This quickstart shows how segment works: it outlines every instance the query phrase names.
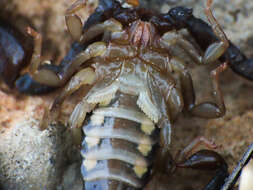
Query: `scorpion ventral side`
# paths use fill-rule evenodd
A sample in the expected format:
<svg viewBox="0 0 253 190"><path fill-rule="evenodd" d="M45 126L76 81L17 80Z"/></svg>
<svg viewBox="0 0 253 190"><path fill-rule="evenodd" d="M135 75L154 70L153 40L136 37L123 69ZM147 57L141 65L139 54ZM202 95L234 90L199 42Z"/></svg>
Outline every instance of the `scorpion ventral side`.
<svg viewBox="0 0 253 190"><path fill-rule="evenodd" d="M76 105L68 121L75 142L82 147L81 153L82 159L81 171L85 190L127 190L144 189L155 173L159 172L170 173L176 168L185 168L215 170L217 174L202 190L219 190L228 178L228 167L224 159L216 152L209 150L201 150L190 156L185 156L201 141L212 148L216 147L213 143L203 138L199 138L190 145L179 155L180 159L175 161L170 156L169 149L171 142L171 134L172 126L177 119L179 114L185 111L194 116L211 119L224 116L226 110L218 80L219 74L229 67L239 75L249 80L253 80L253 60L249 59L235 46L228 39L211 12L212 0L207 0L205 11L209 24L193 16L192 10L184 7L174 7L164 14L158 13L140 7L138 0L127 0L123 3L113 0L99 0L98 6L84 24L75 12L86 5L86 0L78 0L67 10L66 23L69 32L74 41L70 50L59 65L46 62L41 63L40 57L42 44L42 38L40 34L28 26L27 33L34 38L34 47L33 54L23 59L18 63L11 61L10 57L17 57L16 54L3 48L4 42L10 45L11 49L22 49L19 42L13 42L14 35L10 36L4 26L0 25L0 73L4 81L11 87L15 85L19 91L28 94L37 94L48 93L62 86L62 91L56 98L49 112L45 114L42 123L42 129L46 128L52 121L58 121L63 102L74 93L84 87L88 89ZM199 65L212 64L218 60L222 63L210 73L214 98L214 101L197 103L191 74L188 66L189 62ZM27 74L18 76L24 64L28 59L31 63ZM195 45L178 31L185 28L195 41ZM12 78L7 77L13 70L14 74ZM223 189L227 190L234 184L232 183ZM1 36L7 36L6 41L2 40ZM169 166L174 161L174 169Z"/></svg>

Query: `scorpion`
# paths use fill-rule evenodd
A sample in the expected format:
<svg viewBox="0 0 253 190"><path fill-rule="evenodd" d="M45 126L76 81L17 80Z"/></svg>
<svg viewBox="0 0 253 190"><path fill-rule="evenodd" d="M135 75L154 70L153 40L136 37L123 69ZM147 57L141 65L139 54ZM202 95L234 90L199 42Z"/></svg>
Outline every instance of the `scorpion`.
<svg viewBox="0 0 253 190"><path fill-rule="evenodd" d="M15 86L20 92L28 94L39 94L48 93L62 86L64 90L55 100L49 113L45 114L45 118L42 123L45 129L49 122L57 120L63 101L84 85L89 85L90 89L74 109L69 119L69 124L76 142L81 142L81 126L85 137L82 143L81 154L83 158L81 169L84 182L84 189L143 189L154 172L161 170L171 172L169 150L171 134L171 127L178 115L184 110L188 111L191 115L206 118L215 118L222 117L225 113L225 107L218 81L219 74L229 67L237 74L249 80L253 80L253 58L249 59L234 45L230 42L214 17L211 10L212 0L207 0L205 13L209 21L209 24L193 16L192 9L184 7L176 7L171 9L165 14L156 13L140 8L138 0L125 0L131 7L125 8L115 0L100 0L98 6L83 25L80 18L74 13L86 3L78 0L67 10L66 23L70 34L74 41L69 52L59 65L42 63L40 59L42 38L40 34L28 26L27 32L34 38L34 49L32 53L26 51L23 45L2 26L0 30L1 38L0 56L1 60L0 68L1 78L11 87ZM206 190L229 189L235 183L242 168L248 161L253 152L251 146L238 169L229 176L227 164L221 156L212 150L200 150L188 158L176 163L176 167L216 170L216 176L202 189ZM218 60L222 63L211 73L215 102L203 102L195 105L195 96L191 77L185 59L181 53L197 65L203 65L210 64ZM178 31L186 28L203 52L203 56L189 41L187 41ZM206 140L200 139L188 147L181 153L180 158L202 140L209 146L214 146ZM20 71L30 58L29 73L19 76ZM156 163L157 157L161 158L161 163ZM175 52L175 48L179 48L180 53ZM5 48L7 43L11 48Z"/></svg>

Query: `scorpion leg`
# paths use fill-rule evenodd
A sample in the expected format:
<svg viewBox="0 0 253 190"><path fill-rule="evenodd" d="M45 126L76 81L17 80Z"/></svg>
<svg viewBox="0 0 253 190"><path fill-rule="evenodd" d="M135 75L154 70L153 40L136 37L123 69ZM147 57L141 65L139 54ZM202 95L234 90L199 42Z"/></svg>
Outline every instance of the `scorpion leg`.
<svg viewBox="0 0 253 190"><path fill-rule="evenodd" d="M49 61L45 61L45 66L47 66L52 69L42 69L38 70L40 66L41 62L41 55L42 39L41 35L31 28L29 26L27 29L27 33L31 35L34 39L34 51L32 55L31 63L29 69L29 73L35 81L39 82L39 83L51 86L57 86L56 84L58 80L58 78L54 71L58 72L58 67L47 63Z"/></svg>
<svg viewBox="0 0 253 190"><path fill-rule="evenodd" d="M66 82L73 73L76 72L80 65L87 60L95 56L99 56L95 53L93 56L89 51L93 52L93 53L104 47L103 44L96 43L87 47L86 51L79 53L75 58L68 61L63 61L59 66L52 64L46 64L49 62L45 61L41 66L41 62L40 58L42 38L40 34L28 27L28 33L34 37L34 43L35 45L30 67L29 73L22 76L16 83L17 88L21 91L25 93L33 94L37 94L50 91L65 84ZM106 31L114 32L122 30L122 26L119 22L114 19L107 20L103 23L98 24L92 27L82 36L82 24L79 18L75 15L67 15L66 20L68 29L73 39L78 41L82 41L82 44L87 44L87 40L91 40L97 35L102 34ZM80 52L77 48L77 50L73 49L73 54Z"/></svg>
<svg viewBox="0 0 253 190"><path fill-rule="evenodd" d="M230 65L231 69L238 74L250 80L253 80L253 58L249 59L248 59L241 53L239 49L235 47L231 42L230 44L225 34L213 15L211 10L210 7L212 3L213 0L208 0L207 3L207 7L205 11L208 19L212 26L212 28L217 37L221 40L220 44L215 47L221 46L225 41L227 41L226 45L224 44L225 52L224 49L216 52L220 52L219 56L216 57L218 58L224 54L224 57L220 57L226 60ZM207 48L206 53L207 51L212 48ZM211 47L212 45L208 46Z"/></svg>
<svg viewBox="0 0 253 190"><path fill-rule="evenodd" d="M229 174L228 173L228 167L225 161L219 154L214 151L205 149L200 150L189 156L188 155L198 146L203 143L207 147L212 149L217 147L213 142L208 140L203 137L198 137L191 143L181 152L179 156L176 156L174 160L169 152L167 152L160 157L162 155L159 155L159 162L155 163L154 170L154 176L157 172L155 171L161 172L165 174L171 175L177 168L189 168L199 170L216 171L215 175L202 190L216 190L221 188Z"/></svg>
<svg viewBox="0 0 253 190"><path fill-rule="evenodd" d="M93 21L92 25L89 20L90 19L92 15L96 14L96 12L99 8L99 7L103 7L105 10L109 9L110 10L114 8L112 5L107 5L101 1L100 2L99 6L91 16L89 18L83 26L82 25L81 19L74 13L86 5L86 0L77 0L72 6L67 9L67 13L65 17L66 22L68 30L72 37L75 41L80 41L81 43L85 43L94 38L102 34L106 31L113 32L122 31L122 27L121 23L116 20L112 18L110 18L104 19L97 23L98 22ZM105 12L102 13L105 14ZM86 26L89 25L89 27Z"/></svg>
<svg viewBox="0 0 253 190"><path fill-rule="evenodd" d="M216 36L219 40L218 42L214 42L209 45L206 49L204 53L203 57L199 56L196 52L197 52L194 47L189 42L185 40L180 36L174 33L168 32L170 33L165 33L164 37L163 35L163 40L169 44L176 43L187 53L188 53L195 63L200 64L208 64L217 61L224 53L228 48L229 46L229 42L225 34L217 21L214 17L213 15L210 7L212 3L212 0L208 0L207 2L207 6L205 10L205 13L212 27L212 31L214 32Z"/></svg>
<svg viewBox="0 0 253 190"><path fill-rule="evenodd" d="M192 151L200 145L203 144L207 147L211 149L213 149L217 148L217 146L214 142L209 140L204 137L200 136L200 137L195 138L191 143L176 155L176 160L173 160L171 155L169 151L163 152L165 151L159 151L159 154L161 154L157 157L161 158L158 163L155 164L155 168L157 171L161 171L164 173L170 174L170 173L176 169L173 165L172 163L180 162L180 163L185 161L185 158L189 157ZM163 146L162 149L164 149ZM157 169L158 167L160 169ZM162 162L161 160L162 158Z"/></svg>
<svg viewBox="0 0 253 190"><path fill-rule="evenodd" d="M81 9L85 7L86 5L87 0L77 0L73 3L72 4L66 11L67 16L68 15L72 14Z"/></svg>
<svg viewBox="0 0 253 190"><path fill-rule="evenodd" d="M195 139L194 139L188 146L184 148L176 158L180 162L176 162L176 167L181 168L188 168L200 170L206 170L211 171L215 170L216 172L215 176L214 176L202 190L216 190L221 188L221 187L224 183L226 178L229 174L228 173L228 167L224 159L217 153L215 151L203 149L193 154L189 157L188 155L198 146L201 144L203 144L209 148L213 149L218 147L216 146L213 141L209 141L209 140L203 137L199 137Z"/></svg>
<svg viewBox="0 0 253 190"><path fill-rule="evenodd" d="M218 24L218 36L209 24L204 21L195 17L192 13L192 9L189 9L185 7L175 7L170 10L167 14L161 16L167 19L167 24L172 23L174 27L178 30L184 28L188 30L191 35L195 40L202 50L206 51L213 43L220 44L217 42L219 39L219 35L225 36L222 31ZM229 41L229 45L225 52L219 59L222 62L228 62L230 67L234 72L243 77L249 80L253 81L253 58L248 59L233 43ZM212 15L210 7L206 14L209 14L211 19L210 22L216 22ZM209 8L212 2L213 1L208 1Z"/></svg>
<svg viewBox="0 0 253 190"><path fill-rule="evenodd" d="M190 93L193 95L188 95L185 97L189 97L193 99L189 100L186 101L191 102L193 103L188 103L189 107L188 108L191 114L192 114L199 117L208 118L213 118L222 117L225 113L226 110L225 107L222 92L221 92L218 80L219 76L220 73L224 71L227 67L228 66L227 63L223 63L223 64L216 68L215 70L211 71L211 76L213 88L213 95L216 103L210 102L205 102L195 105L194 100L194 92L193 88L192 91L186 92L184 93ZM190 84L191 85L186 88L190 89L192 86L191 82L188 81L188 84L183 84L186 85Z"/></svg>
<svg viewBox="0 0 253 190"><path fill-rule="evenodd" d="M180 152L177 157L177 160L182 161L184 158L189 157L189 156L194 150L195 149L199 146L203 144L204 145L208 148L210 149L214 149L218 147L217 146L214 142L214 141L211 140L211 141L202 136L200 136L196 138L188 145L181 151Z"/></svg>
<svg viewBox="0 0 253 190"><path fill-rule="evenodd" d="M175 61L177 62L171 62L172 64L173 70L178 73L179 73L184 102L186 109L193 115L205 118L215 118L223 116L225 113L225 107L223 97L218 81L219 74L224 71L227 67L227 63L222 64L218 67L215 70L211 71L211 77L213 88L213 92L215 103L213 102L203 102L196 105L195 102L195 95L192 80L190 75L186 68L186 66L179 61Z"/></svg>
<svg viewBox="0 0 253 190"><path fill-rule="evenodd" d="M211 29L205 32L213 39L205 47L205 51L203 56L201 59L195 52L191 52L196 49L191 47L192 45L188 42L176 36L176 38L181 48L185 50L190 56L194 58L193 60L197 60L196 63L206 64L211 63L219 59L225 52L229 46L229 42L225 34L217 21L213 15L210 7L212 3L212 0L207 0L207 4L206 6L205 13L211 25ZM191 25L195 24L198 26L194 25L195 30L199 29L199 34L192 33L193 37L200 38L200 40L196 43L200 43L207 40L203 40L204 36L206 38L205 34L199 28L208 26L209 27L206 23L202 23L192 15L192 10L182 7L177 7L172 9L171 9L165 17L168 21L168 22L172 23L176 30L183 29L181 28L186 28L191 31ZM197 24L200 22L199 26ZM170 38L166 37L168 41L168 39Z"/></svg>
<svg viewBox="0 0 253 190"><path fill-rule="evenodd" d="M75 143L78 147L81 143L82 137L81 127L85 118L87 113L94 109L94 108L96 104L92 104L88 103L86 99L84 97L75 107L70 117L68 122L70 126L71 131L74 141L74 145Z"/></svg>
<svg viewBox="0 0 253 190"><path fill-rule="evenodd" d="M224 184L225 180L229 174L228 173L228 168L227 164L223 158L217 153L214 151L204 149L195 153L188 158L184 161L180 163L176 164L176 167L183 168L188 168L200 170L216 171L215 175L202 190L216 190L220 189L223 184Z"/></svg>
<svg viewBox="0 0 253 190"><path fill-rule="evenodd" d="M65 87L63 91L55 100L50 110L51 111L45 111L42 122L40 127L42 130L46 128L50 122L54 121L58 118L60 111L61 106L64 100L65 99L82 86L87 85L93 85L96 79L95 73L92 68L85 68L80 71L74 75ZM74 144L79 145L80 145L82 136L81 128L80 127L85 117L87 112L89 112L93 109L93 105L89 104L84 100L82 100L75 108L70 118L71 132L73 139Z"/></svg>
<svg viewBox="0 0 253 190"><path fill-rule="evenodd" d="M30 28L28 28L28 33L32 35L33 36L35 41L35 45L34 52L32 58L29 72L33 79L38 82L49 86L56 87L60 86L65 83L69 78L81 65L83 63L89 59L93 57L99 56L103 54L105 52L106 48L105 44L101 42L97 42L90 45L82 52L78 54L71 64L69 64L62 68L62 67L55 65L48 64L40 65L41 63L40 57L41 51L41 35Z"/></svg>
<svg viewBox="0 0 253 190"><path fill-rule="evenodd" d="M95 75L94 71L90 68L86 68L78 72L74 78L73 76L73 78L64 89L64 91L60 96L56 98L55 102L54 102L50 112L46 111L44 115L42 124L41 125L41 129L43 129L47 127L50 122L55 120L58 116L60 107L66 97L67 97L83 85L92 83L95 77ZM101 42L95 42L87 47L87 49L77 55L71 65L67 65L70 66L64 70L63 71L63 76L59 78L62 79L70 77L68 75L72 74L75 72L76 68L79 68L84 62L93 57L100 56L102 56L106 51L106 47L105 43Z"/></svg>
<svg viewBox="0 0 253 190"><path fill-rule="evenodd" d="M116 20L112 18L107 20L102 23L97 24L89 28L88 30L84 31L84 33L81 37L81 43L84 43L92 39L97 36L98 36L102 34L106 31L111 32L118 32L122 31L123 28L121 23Z"/></svg>
<svg viewBox="0 0 253 190"><path fill-rule="evenodd" d="M62 94L56 99L51 109L51 112L55 112L55 111L59 113L59 108L65 98L84 85L92 85L94 84L96 80L96 76L94 71L90 68L87 68L80 71L75 75L64 89ZM89 104L86 100L82 100L74 109L74 110L69 119L69 123L71 127L71 133L73 138L74 144L79 145L81 144L82 135L81 126L84 119L86 115L86 113L90 112L93 108L93 105Z"/></svg>
<svg viewBox="0 0 253 190"><path fill-rule="evenodd" d="M99 0L99 4L94 13L90 15L88 19L85 23L83 27L83 33L86 33L87 30L92 27L100 24L107 20L111 20L109 19L113 17L114 12L118 12L116 11L121 8L120 3L114 0ZM86 3L87 0L77 0L76 2L72 4L73 5L69 7L66 12L67 15L67 19L69 19L68 17L70 17L74 15L74 13L84 7L85 7ZM130 5L136 6L139 4L138 0L128 0L127 3L132 4ZM95 37L93 36L97 35L97 31L95 34L90 31L89 35L91 35L90 38ZM108 29L110 29L110 26L108 26ZM94 29L93 29L93 32L96 30Z"/></svg>
<svg viewBox="0 0 253 190"><path fill-rule="evenodd" d="M184 39L183 40L183 36L179 34L175 31L171 31L166 33L165 33L162 37L160 41L160 45L170 51L173 51L173 46L176 45L180 48L191 58L193 62L200 65L203 63L203 59L200 55L196 48L188 41ZM180 55L176 55L179 57L180 57Z"/></svg>
<svg viewBox="0 0 253 190"><path fill-rule="evenodd" d="M205 13L207 17L209 22L211 25L214 32L219 39L220 40L219 42L215 42L209 46L205 52L203 59L203 62L206 63L211 63L219 59L221 55L223 55L229 46L229 42L225 34L217 21L213 15L211 9L212 0L207 0L207 6L205 10Z"/></svg>
<svg viewBox="0 0 253 190"><path fill-rule="evenodd" d="M61 106L65 99L77 90L82 86L85 85L92 85L94 82L96 77L94 72L93 69L88 67L88 68L83 69L74 75L68 83L64 88L60 95L55 99L52 106L51 107L50 112L45 112L44 118L42 122L40 127L41 129L45 129L51 121L53 121L57 120L58 117L60 112Z"/></svg>
<svg viewBox="0 0 253 190"><path fill-rule="evenodd" d="M65 16L65 20L67 27L69 33L74 41L79 42L81 38L82 34L82 27L83 27L81 19L77 15L73 14L69 15L67 15Z"/></svg>
<svg viewBox="0 0 253 190"><path fill-rule="evenodd" d="M55 89L54 87L46 86L48 85L41 84L31 78L31 76L27 74L24 74L16 80L15 85L20 92L31 94L38 94L47 93ZM29 27L27 28L27 32L35 38L34 47L34 51L32 55L31 61L30 72L35 72L35 71L39 65L40 62L40 58L42 41L41 35L39 34Z"/></svg>

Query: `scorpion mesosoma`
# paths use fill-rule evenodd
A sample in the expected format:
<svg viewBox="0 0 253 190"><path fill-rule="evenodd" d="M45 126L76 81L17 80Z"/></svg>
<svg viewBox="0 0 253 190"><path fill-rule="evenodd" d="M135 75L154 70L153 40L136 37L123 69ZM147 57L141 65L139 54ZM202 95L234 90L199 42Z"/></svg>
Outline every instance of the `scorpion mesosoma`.
<svg viewBox="0 0 253 190"><path fill-rule="evenodd" d="M84 158L82 168L86 189L97 189L131 186L135 188L143 188L150 173L150 167L153 163L154 159L152 155L160 133L160 145L165 155L170 143L171 124L184 108L194 115L207 118L214 118L222 116L225 112L225 108L218 83L218 75L226 67L227 63L222 64L212 74L216 103L205 102L196 106L191 78L183 61L179 55L172 54L173 45L178 44L194 63L201 64L211 63L218 59L222 61L227 61L233 70L248 79L252 80L252 61L247 59L232 43L227 40L225 35L220 28L211 27L202 21L193 17L191 10L183 7L177 7L171 10L166 14L155 14L140 8L122 8L118 2L110 0L100 0L99 6L89 18L83 27L78 17L71 14L83 2L79 1L69 11L66 20L70 34L79 43L74 43L70 52L59 66L46 64L40 65L39 55L41 47L41 36L29 27L28 31L35 39L35 47L33 56L31 61L30 74L22 76L16 81L16 85L21 92L36 94L51 91L57 87L62 86L70 79L63 92L55 101L51 109L50 120L57 120L57 114L64 99L83 85L93 85L92 89L75 108L70 118L70 124L75 132L79 134L78 129L82 124L87 112L93 111L92 116L86 120L83 129L86 136L84 141L82 154ZM218 171L217 177L219 181L214 178L204 189L219 189L227 175L227 167L223 159L211 151L200 151L195 154L184 163L176 164L180 167L193 167L197 168L201 165L210 169L223 168ZM204 56L199 55L195 48L188 41L183 39L177 31L182 28L188 29L197 43L205 52ZM210 10L211 1L209 0L206 13L212 27L217 24ZM206 35L210 36L205 44L197 37ZM193 23L203 25L204 30L198 30L198 27L191 27ZM7 83L12 84L15 79L9 79L4 74ZM139 3L136 1L128 1L134 5ZM4 67L2 71L11 72Z"/></svg>

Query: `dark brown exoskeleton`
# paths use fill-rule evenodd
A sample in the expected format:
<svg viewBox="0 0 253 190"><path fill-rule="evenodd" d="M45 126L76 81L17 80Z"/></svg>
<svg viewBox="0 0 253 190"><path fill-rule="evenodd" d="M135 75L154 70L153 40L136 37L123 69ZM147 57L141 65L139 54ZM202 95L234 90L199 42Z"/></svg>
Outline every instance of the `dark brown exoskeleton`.
<svg viewBox="0 0 253 190"><path fill-rule="evenodd" d="M150 178L152 168L166 169L167 154L169 150L171 130L171 126L176 119L178 114L184 109L193 115L208 118L215 118L223 116L225 112L225 108L218 82L218 75L227 65L222 63L211 75L214 90L215 102L205 102L195 105L195 97L191 77L188 71L185 59L190 60L197 64L206 64L214 62L230 47L225 35L220 28L214 28L213 36L222 41L218 43L212 41L206 49L204 56L201 56L191 43L186 40L177 32L180 22L173 22L171 14L157 14L138 7L138 0L127 1L134 6L130 8L124 8L115 0L100 0L98 7L83 26L79 18L73 13L83 4L82 0L78 0L68 11L66 20L69 31L76 43L73 44L71 50L59 66L52 64L40 64L41 38L40 34L29 28L27 32L35 38L34 52L31 60L30 75L24 75L15 82L20 91L32 94L46 92L65 85L62 93L56 99L51 109L48 120L56 120L62 103L70 95L84 85L90 85L91 89L76 106L69 120L75 139L80 140L80 128L84 122L83 131L85 135L82 153L83 159L82 172L86 190L102 189L143 189ZM204 189L209 190L219 189L228 175L226 162L214 151L199 151L184 162L177 163L177 167L185 167L211 169L217 170L217 174ZM157 167L154 154L159 148L164 163ZM210 11L206 13L211 25L217 24ZM182 56L175 52L184 52L186 57ZM87 119L86 113L93 111ZM47 90L41 90L46 86ZM209 5L206 10L210 10Z"/></svg>

